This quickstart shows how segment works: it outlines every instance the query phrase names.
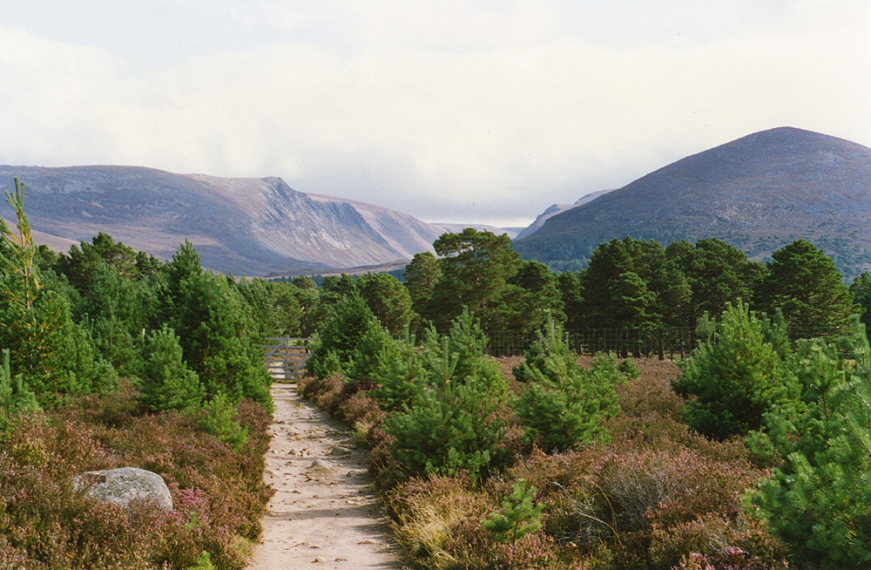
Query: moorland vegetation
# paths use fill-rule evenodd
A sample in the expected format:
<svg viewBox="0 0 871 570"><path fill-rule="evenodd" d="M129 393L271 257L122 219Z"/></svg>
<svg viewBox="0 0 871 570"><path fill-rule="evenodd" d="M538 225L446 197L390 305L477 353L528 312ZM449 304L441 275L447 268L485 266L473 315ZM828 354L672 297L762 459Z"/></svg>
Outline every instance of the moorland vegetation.
<svg viewBox="0 0 871 570"><path fill-rule="evenodd" d="M424 568L764 569L785 568L867 568L871 562L871 486L871 356L864 327L871 298L871 276L863 274L848 287L828 257L807 241L795 240L762 265L719 239L662 244L628 238L599 245L585 270L559 273L515 253L507 237L469 229L437 239L435 252L414 256L403 283L388 275L325 277L322 287L306 276L286 282L228 277L202 269L195 247L185 242L166 263L100 234L60 255L33 243L20 185L8 197L19 219L15 230L2 226L0 285L0 559L5 566L33 568L242 568L270 492L261 481L271 403L261 344L269 336L318 336L303 389L308 396L345 420L371 452L373 474L411 564ZM138 504L127 510L84 497L71 482L83 471L130 465L157 472L169 483L176 509L165 513ZM693 330L693 355L679 362L646 357L639 345L623 345L619 354L578 355L573 332L587 329ZM523 357L493 359L494 338L508 334L522 340Z"/></svg>
<svg viewBox="0 0 871 570"><path fill-rule="evenodd" d="M375 305L359 292L362 283L346 277L325 281L325 290L342 291L319 329L320 340L302 388L314 401L343 418L372 449L372 469L411 563L421 568L770 569L866 568L871 562L871 513L866 506L871 465L871 355L864 325L869 277L865 274L848 287L824 252L802 239L782 247L768 264L750 262L742 252L717 239L663 246L653 241L615 240L598 246L586 270L555 275L539 263L520 260L505 238L470 229L438 239L435 254L419 253L408 267L405 300ZM604 354L579 358L568 332L585 327L655 329L693 326L697 340L691 356L679 362ZM493 359L488 335L535 333L522 358ZM403 315L406 332L398 335L385 328L385 305Z"/></svg>

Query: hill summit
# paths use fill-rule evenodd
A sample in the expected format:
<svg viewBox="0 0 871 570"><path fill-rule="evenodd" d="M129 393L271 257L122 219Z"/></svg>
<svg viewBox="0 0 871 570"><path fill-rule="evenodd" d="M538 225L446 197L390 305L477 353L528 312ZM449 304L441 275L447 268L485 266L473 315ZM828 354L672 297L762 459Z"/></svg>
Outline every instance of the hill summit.
<svg viewBox="0 0 871 570"><path fill-rule="evenodd" d="M197 248L205 266L220 271L248 275L275 273L303 274L359 266L378 265L411 258L416 253L432 249L432 243L447 227L425 223L404 213L362 202L299 192L277 177L255 178L226 178L194 174L177 174L150 168L130 166L81 166L54 168L26 166L0 166L0 180L8 185L16 175L27 185L27 211L41 242L63 250L79 240L87 240L102 231L134 248L168 259L184 239L189 239Z"/></svg>
<svg viewBox="0 0 871 570"><path fill-rule="evenodd" d="M592 201L549 218L539 230L514 243L521 255L559 267L585 262L598 244L616 238L656 239L664 244L680 240L694 241L709 237L719 238L746 251L754 259L764 259L781 246L802 237L824 249L849 277L871 268L871 149L853 142L797 128L783 127L759 132L679 160Z"/></svg>

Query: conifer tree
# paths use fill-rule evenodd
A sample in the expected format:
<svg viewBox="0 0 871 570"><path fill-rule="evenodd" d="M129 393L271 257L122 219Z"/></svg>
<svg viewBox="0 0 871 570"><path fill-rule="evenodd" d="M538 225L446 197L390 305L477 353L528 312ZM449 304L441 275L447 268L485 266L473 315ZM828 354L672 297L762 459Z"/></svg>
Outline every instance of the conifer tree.
<svg viewBox="0 0 871 570"><path fill-rule="evenodd" d="M504 293L509 280L514 277L521 265L520 255L511 248L511 241L506 234L498 236L490 232L467 228L461 232L443 234L434 243L434 248L440 258L441 277L432 297L431 316L441 332L448 329L452 320L461 313L464 307L476 314L479 319L488 322L493 311L501 308L505 301Z"/></svg>
<svg viewBox="0 0 871 570"><path fill-rule="evenodd" d="M160 330L152 331L146 338L143 353L144 362L137 386L142 394L142 400L151 410L158 411L174 409L181 410L198 406L204 401L206 392L196 373L185 364L182 355L182 348L173 330L165 324Z"/></svg>
<svg viewBox="0 0 871 570"><path fill-rule="evenodd" d="M544 508L544 504L534 505L534 498L538 490L535 486L529 486L526 480L521 478L513 487L511 493L503 499L500 509L481 522L484 528L493 541L513 544L524 536L538 531L541 527L541 514Z"/></svg>
<svg viewBox="0 0 871 570"><path fill-rule="evenodd" d="M849 288L859 308L859 313L862 321L867 327L871 327L871 273L867 272L862 272L853 282Z"/></svg>
<svg viewBox="0 0 871 570"><path fill-rule="evenodd" d="M824 335L837 335L847 330L852 315L860 312L833 261L822 250L805 240L799 239L774 252L772 262L768 264L769 274L760 282L757 294L758 308L773 315L775 310L780 310L788 322L790 334L793 338L807 338Z"/></svg>
<svg viewBox="0 0 871 570"><path fill-rule="evenodd" d="M545 332L539 332L538 340L531 347L526 360L517 371L526 384L515 404L515 410L526 432L527 440L548 452L571 449L597 441L606 441L609 435L604 427L604 420L614 416L619 410L615 386L623 377L612 357L600 356L589 370L578 364L578 356L569 346L562 327L552 322Z"/></svg>
<svg viewBox="0 0 871 570"><path fill-rule="evenodd" d="M28 389L20 375L12 375L10 363L10 353L8 349L2 349L2 363L0 363L0 434L9 427L9 423L16 415L39 409L39 405L35 394Z"/></svg>
<svg viewBox="0 0 871 570"><path fill-rule="evenodd" d="M52 406L66 395L113 389L116 378L114 369L100 357L89 334L72 321L69 304L64 295L43 285L36 262L38 251L32 237L32 229L25 211L25 185L15 178L15 191L6 193L7 201L15 210L17 221L17 233L13 233L4 221L0 221L0 308L0 346L10 349L13 374L21 376L28 390L35 394L42 406Z"/></svg>
<svg viewBox="0 0 871 570"><path fill-rule="evenodd" d="M772 452L782 460L770 479L762 483L750 497L771 530L788 544L797 563L824 570L846 569L857 570L871 567L871 469L871 352L863 325L857 323L852 334L843 340L840 347L821 339L801 342L791 363L803 386L803 402L777 407L766 416L766 431L750 439L751 446L758 452Z"/></svg>
<svg viewBox="0 0 871 570"><path fill-rule="evenodd" d="M361 277L358 282L358 287L360 294L381 324L392 335L398 335L410 325L413 317L412 300L409 290L392 275L383 273L379 274L368 274Z"/></svg>
<svg viewBox="0 0 871 570"><path fill-rule="evenodd" d="M800 390L796 379L783 362L790 355L785 326L782 320L773 320L756 315L740 300L735 306L729 305L719 320L703 319L699 328L703 341L684 365L681 377L672 384L679 394L690 397L685 409L685 420L700 433L720 439L743 434L761 427L764 414L774 406L799 400Z"/></svg>
<svg viewBox="0 0 871 570"><path fill-rule="evenodd" d="M434 473L452 475L465 470L476 483L509 463L510 456L504 442L508 427L503 411L509 394L507 380L494 363L486 358L484 350L488 342L474 316L466 309L453 323L450 335L442 338L431 328L422 348L422 378L412 391L412 401L406 406L386 419L385 430L395 438L390 447L391 454L400 466L404 476Z"/></svg>
<svg viewBox="0 0 871 570"><path fill-rule="evenodd" d="M405 269L405 284L409 291L412 301L414 311L426 319L432 320L434 316L431 312L432 308L431 304L437 286L441 278L442 273L437 257L429 251L416 254Z"/></svg>

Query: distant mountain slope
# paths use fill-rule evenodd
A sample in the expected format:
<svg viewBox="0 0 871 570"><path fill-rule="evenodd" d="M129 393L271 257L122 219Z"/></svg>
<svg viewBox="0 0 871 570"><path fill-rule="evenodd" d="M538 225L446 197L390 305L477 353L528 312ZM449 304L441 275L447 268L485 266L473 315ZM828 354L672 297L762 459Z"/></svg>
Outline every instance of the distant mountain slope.
<svg viewBox="0 0 871 570"><path fill-rule="evenodd" d="M313 271L378 264L412 257L416 253L427 250L442 231L440 227L424 223L408 215L377 206L330 197L310 195L292 189L280 178L223 178L201 175L182 175L141 167L113 166L83 166L59 168L0 166L0 186L10 186L14 175L27 183L26 209L36 230L66 240L88 240L102 230L133 247L168 259L186 237L196 245L205 266L225 272L254 275L291 270Z"/></svg>
<svg viewBox="0 0 871 570"><path fill-rule="evenodd" d="M785 127L760 132L677 161L584 205L551 217L538 231L514 243L523 256L554 264L588 257L598 243L627 236L669 242L682 239L694 241L706 237L717 237L745 250L759 260L793 239L806 238L832 254L842 271L852 276L871 267L871 148L806 130Z"/></svg>
<svg viewBox="0 0 871 570"><path fill-rule="evenodd" d="M517 236L520 230L518 228L506 227L498 227L485 224L463 223L452 223L434 222L430 224L439 230L439 235L446 233L458 233L469 227L471 227L479 231L488 231L498 235L506 234L513 239Z"/></svg>
<svg viewBox="0 0 871 570"><path fill-rule="evenodd" d="M536 218L529 226L518 233L515 239L522 239L536 232L543 226L546 221L554 216L574 208L590 202L600 196L612 191L611 189L592 192L583 196L572 204L562 204L556 203L551 205L540 214Z"/></svg>

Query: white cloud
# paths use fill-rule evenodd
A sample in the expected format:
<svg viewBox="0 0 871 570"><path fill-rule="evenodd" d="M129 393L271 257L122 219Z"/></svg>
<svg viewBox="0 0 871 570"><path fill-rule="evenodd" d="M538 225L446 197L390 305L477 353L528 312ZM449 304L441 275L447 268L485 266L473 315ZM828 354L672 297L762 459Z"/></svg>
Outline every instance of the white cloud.
<svg viewBox="0 0 871 570"><path fill-rule="evenodd" d="M850 1L827 6L816 0L789 3L732 2L660 3L660 12L638 3L623 11L611 4L556 2L419 2L343 0L329 3L307 1L252 3L223 50L219 41L183 43L174 62L142 68L128 52L43 39L35 32L0 27L0 74L6 87L0 91L0 161L46 164L129 163L189 172L245 176L282 175L299 190L342 195L395 207L427 219L460 220L531 217L550 203L573 201L585 192L622 185L668 162L754 131L789 124L871 144L870 15L866 4ZM210 25L225 33L239 10L235 3L188 0L178 18L213 8L193 37L203 39ZM198 25L196 21L181 20L172 29Z"/></svg>

